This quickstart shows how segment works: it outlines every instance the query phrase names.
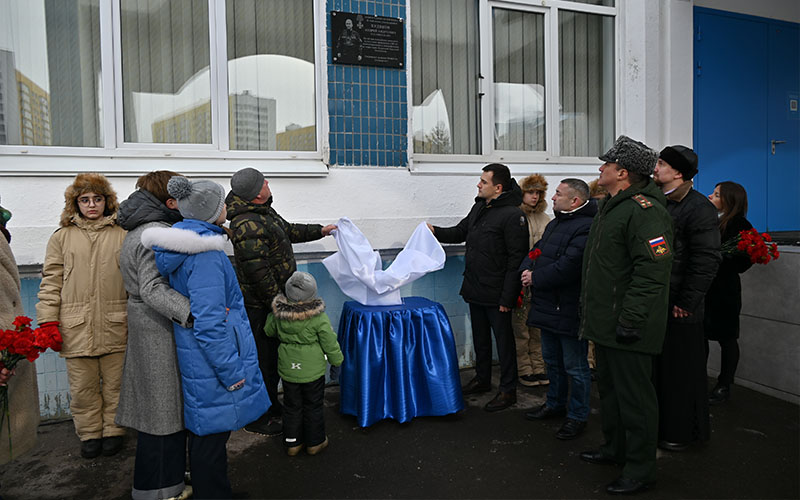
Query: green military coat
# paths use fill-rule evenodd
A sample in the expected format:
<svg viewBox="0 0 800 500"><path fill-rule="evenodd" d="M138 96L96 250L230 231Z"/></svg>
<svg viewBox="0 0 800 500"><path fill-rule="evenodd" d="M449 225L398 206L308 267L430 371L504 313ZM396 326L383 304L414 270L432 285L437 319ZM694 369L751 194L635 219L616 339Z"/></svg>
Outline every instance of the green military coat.
<svg viewBox="0 0 800 500"><path fill-rule="evenodd" d="M591 228L584 254L581 297L581 336L603 346L657 355L661 350L666 328L670 276L673 256L672 251L673 231L671 217L666 209L666 198L652 181L634 185L602 201ZM638 341L627 344L617 342L617 325L634 330L639 337Z"/></svg>

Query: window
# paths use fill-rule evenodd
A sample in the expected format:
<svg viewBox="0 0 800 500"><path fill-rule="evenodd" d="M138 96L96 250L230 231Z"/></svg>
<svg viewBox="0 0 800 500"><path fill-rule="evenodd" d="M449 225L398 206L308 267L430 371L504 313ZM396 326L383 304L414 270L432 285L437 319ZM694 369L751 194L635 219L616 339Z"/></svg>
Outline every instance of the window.
<svg viewBox="0 0 800 500"><path fill-rule="evenodd" d="M208 2L189 0L172 0L168 2L147 0L120 0L120 25L124 143L159 143L208 144L212 143L210 106L211 90L209 23ZM170 132L179 129L179 134Z"/></svg>
<svg viewBox="0 0 800 500"><path fill-rule="evenodd" d="M316 107L313 23L313 2L292 0L227 1L227 29L230 148L236 150L316 150Z"/></svg>
<svg viewBox="0 0 800 500"><path fill-rule="evenodd" d="M412 128L414 153L433 160L449 161L457 156L471 155L482 160L542 161L549 158L588 157L599 155L613 143L615 135L615 27L616 8L613 0L553 1L545 3L532 0L497 1L489 0L411 0L410 16L412 71Z"/></svg>
<svg viewBox="0 0 800 500"><path fill-rule="evenodd" d="M7 128L7 144L18 144L96 147L102 144L102 119L99 108L102 91L99 76L101 70L99 41L100 29L98 14L99 0L75 0L54 2L15 0L9 0L0 4L0 70L5 88L9 90L3 101L7 110L4 123ZM36 120L46 120L53 134L47 136L23 130L23 108L37 114ZM31 96L42 104L31 107Z"/></svg>
<svg viewBox="0 0 800 500"><path fill-rule="evenodd" d="M307 0L6 0L0 3L0 83L5 91L0 104L13 111L4 113L7 144L100 149L99 154L162 155L303 158L319 159L317 88L319 57L316 41L319 1ZM37 128L23 131L23 111ZM87 150L67 149L66 153L87 154Z"/></svg>

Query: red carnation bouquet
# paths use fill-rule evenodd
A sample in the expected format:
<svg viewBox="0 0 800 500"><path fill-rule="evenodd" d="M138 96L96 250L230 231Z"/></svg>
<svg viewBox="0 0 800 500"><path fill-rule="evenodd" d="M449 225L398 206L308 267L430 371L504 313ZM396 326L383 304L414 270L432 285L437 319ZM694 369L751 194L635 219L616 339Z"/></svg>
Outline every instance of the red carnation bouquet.
<svg viewBox="0 0 800 500"><path fill-rule="evenodd" d="M30 327L32 319L24 316L17 316L13 322L14 330L0 330L0 369L13 370L19 361L26 359L30 362L34 362L41 353L49 349L60 352L62 344L62 338L57 328L38 328L34 330ZM11 426L9 412L8 386L0 386L0 429L6 421L9 437L9 451L11 456L12 445L11 440Z"/></svg>
<svg viewBox="0 0 800 500"><path fill-rule="evenodd" d="M736 238L732 238L724 243L721 248L722 254L731 254L738 253L747 254L752 264L766 264L772 260L777 260L780 254L777 248L777 244L772 242L771 236L767 233L760 233L754 228L740 231Z"/></svg>
<svg viewBox="0 0 800 500"><path fill-rule="evenodd" d="M532 270L534 261L541 256L542 252L539 248L535 248L528 253L528 258L532 260L531 269ZM522 307L523 304L525 291L526 287L523 287L521 290L519 295L517 299L517 308Z"/></svg>

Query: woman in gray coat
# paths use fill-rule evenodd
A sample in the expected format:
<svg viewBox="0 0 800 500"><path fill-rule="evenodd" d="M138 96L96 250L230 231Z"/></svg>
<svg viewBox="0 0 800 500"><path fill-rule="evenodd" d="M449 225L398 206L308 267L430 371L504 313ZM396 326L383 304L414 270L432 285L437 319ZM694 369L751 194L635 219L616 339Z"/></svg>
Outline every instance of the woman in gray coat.
<svg viewBox="0 0 800 500"><path fill-rule="evenodd" d="M176 209L176 201L168 195L166 187L170 178L179 174L167 171L155 171L140 177L136 183L137 190L119 206L119 224L128 231L121 249L120 266L128 298L128 340L121 387L120 401L115 421L118 425L137 429L138 436L132 495L133 499L151 499L175 497L183 493L186 449L186 438L183 421L183 400L173 332L173 322L186 326L191 324L189 299L173 289L157 270L153 251L141 246L141 232L148 227L168 227L183 219Z"/></svg>

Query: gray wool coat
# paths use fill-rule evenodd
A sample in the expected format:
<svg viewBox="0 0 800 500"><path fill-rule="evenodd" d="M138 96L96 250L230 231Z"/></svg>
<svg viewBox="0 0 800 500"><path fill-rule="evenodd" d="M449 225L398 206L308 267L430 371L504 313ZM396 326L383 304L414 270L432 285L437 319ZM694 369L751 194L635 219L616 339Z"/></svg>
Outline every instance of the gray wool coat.
<svg viewBox="0 0 800 500"><path fill-rule="evenodd" d="M166 279L158 272L153 251L141 246L141 232L148 227L168 227L172 224L164 222L148 222L129 231L123 243L120 258L120 266L125 287L128 293L127 311L128 315L128 340L122 380L119 404L115 420L116 424L154 435L167 435L183 430L183 404L180 374L173 332L173 322L189 327L190 307L188 298L172 289Z"/></svg>

